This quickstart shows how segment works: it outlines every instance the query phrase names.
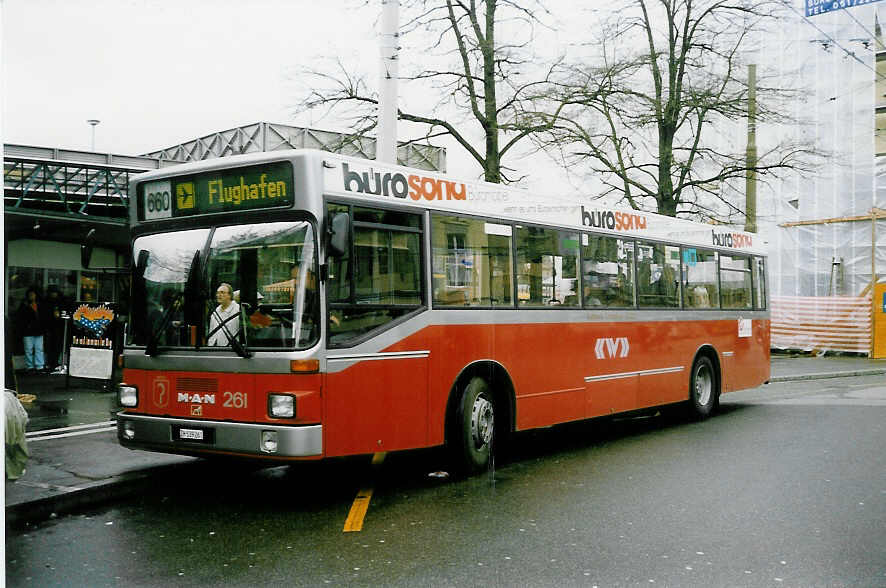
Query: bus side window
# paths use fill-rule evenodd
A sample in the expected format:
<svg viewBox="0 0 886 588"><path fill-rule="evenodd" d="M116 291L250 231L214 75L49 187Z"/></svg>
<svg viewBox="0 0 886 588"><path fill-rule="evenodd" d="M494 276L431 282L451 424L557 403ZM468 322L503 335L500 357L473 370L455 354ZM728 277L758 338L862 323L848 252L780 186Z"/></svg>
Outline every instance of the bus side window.
<svg viewBox="0 0 886 588"><path fill-rule="evenodd" d="M326 208L330 214L351 209L353 243L351 260L348 255L329 258L329 275L327 283L329 344L334 347L343 346L371 332L384 327L392 321L421 307L423 303L422 280L421 215L331 204Z"/></svg>
<svg viewBox="0 0 886 588"><path fill-rule="evenodd" d="M683 290L685 294L685 307L690 308L718 308L720 300L718 289L718 255L716 251L712 251L693 248L683 248Z"/></svg>
<svg viewBox="0 0 886 588"><path fill-rule="evenodd" d="M720 254L720 271L721 303L723 308L748 309L753 307L752 281L750 259L744 256Z"/></svg>
<svg viewBox="0 0 886 588"><path fill-rule="evenodd" d="M435 213L432 217L433 283L434 306L453 307L512 307L511 250L512 226L487 222L483 220Z"/></svg>
<svg viewBox="0 0 886 588"><path fill-rule="evenodd" d="M579 306L578 254L579 236L575 233L537 227L516 227L516 235L518 302L519 306Z"/></svg>
<svg viewBox="0 0 886 588"><path fill-rule="evenodd" d="M613 237L583 234L582 239L582 277L583 303L585 307L602 307L621 308L633 306L633 243Z"/></svg>

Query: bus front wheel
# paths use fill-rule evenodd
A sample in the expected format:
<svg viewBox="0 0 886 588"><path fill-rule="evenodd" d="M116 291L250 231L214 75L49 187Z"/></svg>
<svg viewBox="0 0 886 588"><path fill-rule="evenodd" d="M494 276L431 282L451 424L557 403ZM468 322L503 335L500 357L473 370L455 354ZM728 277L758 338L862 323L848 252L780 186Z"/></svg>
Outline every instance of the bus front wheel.
<svg viewBox="0 0 886 588"><path fill-rule="evenodd" d="M457 469L468 474L476 473L488 467L492 458L493 444L495 436L495 409L494 398L486 381L479 377L473 377L463 391L456 411L452 436L452 458Z"/></svg>
<svg viewBox="0 0 886 588"><path fill-rule="evenodd" d="M713 411L717 403L719 392L717 374L710 359L705 356L700 356L695 361L693 365L690 379L689 402L690 415L698 419L707 418Z"/></svg>

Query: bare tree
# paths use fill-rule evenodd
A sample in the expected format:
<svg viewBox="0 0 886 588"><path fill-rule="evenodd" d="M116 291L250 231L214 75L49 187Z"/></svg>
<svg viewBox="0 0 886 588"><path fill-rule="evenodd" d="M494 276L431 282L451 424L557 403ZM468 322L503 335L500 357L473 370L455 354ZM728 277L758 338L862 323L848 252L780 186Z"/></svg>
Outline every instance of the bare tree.
<svg viewBox="0 0 886 588"><path fill-rule="evenodd" d="M531 97L538 95L550 80L558 61L539 67L531 48L536 26L543 26L541 18L546 13L539 0L404 0L402 5L409 18L401 30L402 38L419 37L430 40L418 46L422 63L437 62L435 66L400 77L401 85L424 88L423 95L437 97L420 105L398 109L399 119L419 124L424 132L410 141L425 140L444 135L451 136L481 166L485 181L498 183L517 180L517 176L509 177L503 161L521 141L534 134L551 128L558 108L553 106L554 115L540 114L529 108ZM299 111L321 108L346 110L353 122L355 137L363 136L377 125L376 106L379 99L363 76L339 61L334 72L317 69L304 72L312 88L299 105Z"/></svg>
<svg viewBox="0 0 886 588"><path fill-rule="evenodd" d="M738 128L739 142L722 136L724 130L739 127L747 115L747 71L741 54L752 48L750 35L760 31L778 15L781 3L764 0L634 0L626 9L604 21L595 48L599 53L599 63L570 65L553 96L555 103L569 103L553 129L544 136L544 144L570 164L590 162L605 186L602 195L616 195L634 209L652 210L661 214L732 221L745 215L737 196L743 193L745 175L750 168L763 178L803 166L812 151L808 145L782 142L758 154L756 163L747 164L744 147L744 128ZM792 93L762 80L758 88L757 121L779 123L787 121L779 106Z"/></svg>

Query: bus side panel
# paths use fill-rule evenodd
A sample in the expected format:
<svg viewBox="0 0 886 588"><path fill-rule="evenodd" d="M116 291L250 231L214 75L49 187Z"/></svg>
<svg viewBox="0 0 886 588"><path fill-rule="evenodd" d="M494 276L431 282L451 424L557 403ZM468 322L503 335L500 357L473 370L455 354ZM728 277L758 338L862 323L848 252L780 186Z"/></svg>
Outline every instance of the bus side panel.
<svg viewBox="0 0 886 588"><path fill-rule="evenodd" d="M530 324L495 325L495 347L493 357L506 366L514 383L516 399L516 430L522 430L585 418L587 395L583 378L588 350L583 343L584 325L564 323Z"/></svg>
<svg viewBox="0 0 886 588"><path fill-rule="evenodd" d="M326 457L408 449L427 446L428 382L428 358L411 358L362 360L339 372L327 373L324 389L324 444Z"/></svg>
<svg viewBox="0 0 886 588"><path fill-rule="evenodd" d="M754 319L752 323L752 337L735 337L734 354L730 363L732 367L726 375L726 386L723 392L729 392L756 387L770 379L770 319ZM734 320L730 325L735 325Z"/></svg>

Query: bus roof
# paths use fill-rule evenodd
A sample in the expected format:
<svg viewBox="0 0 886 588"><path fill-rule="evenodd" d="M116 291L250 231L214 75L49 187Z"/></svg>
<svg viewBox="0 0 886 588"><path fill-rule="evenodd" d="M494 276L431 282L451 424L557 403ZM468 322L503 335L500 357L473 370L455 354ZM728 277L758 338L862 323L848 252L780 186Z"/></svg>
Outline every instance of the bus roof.
<svg viewBox="0 0 886 588"><path fill-rule="evenodd" d="M720 225L705 224L642 211L614 208L603 205L589 196L576 195L570 196L546 195L486 182L460 180L442 174L333 154L324 154L324 194L360 199L371 203L393 202L451 212L489 217L518 223L554 225L578 230L587 229L613 234L765 255L765 244L758 235Z"/></svg>
<svg viewBox="0 0 886 588"><path fill-rule="evenodd" d="M705 224L642 211L609 207L585 195L548 195L491 183L459 179L443 174L316 150L298 149L218 158L179 165L141 174L133 180L139 183L154 179L284 160L315 159L316 165L306 161L308 169L323 169L323 194L356 200L371 204L404 205L496 219L506 222L553 225L576 230L591 229L598 232L712 248L765 255L765 244L761 236L722 225Z"/></svg>

